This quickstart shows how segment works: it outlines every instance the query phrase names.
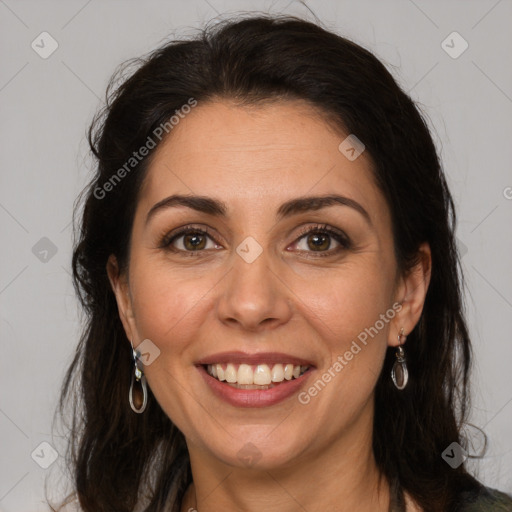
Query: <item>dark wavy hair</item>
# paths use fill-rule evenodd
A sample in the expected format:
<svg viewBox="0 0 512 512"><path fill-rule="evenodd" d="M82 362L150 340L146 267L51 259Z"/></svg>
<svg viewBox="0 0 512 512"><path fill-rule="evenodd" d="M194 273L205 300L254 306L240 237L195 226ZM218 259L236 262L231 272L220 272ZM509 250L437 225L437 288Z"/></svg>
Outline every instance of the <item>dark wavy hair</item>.
<svg viewBox="0 0 512 512"><path fill-rule="evenodd" d="M440 455L453 441L467 447L463 432L469 407L469 372L471 364L471 346L463 311L462 278L454 235L455 223L454 205L425 117L384 66L373 54L360 46L317 25L294 17L260 15L217 23L189 39L168 42L144 58L131 61L115 73L108 87L106 107L95 116L87 137L97 164L94 177L75 205L76 232L72 263L74 284L87 319L75 356L65 376L58 412L64 416L69 405L72 409L67 458L72 472L74 488L84 512L128 512L143 503L145 512L158 512L166 507L178 512L183 495L192 478L189 459L183 434L176 428L150 392L145 414L135 415L127 402L133 361L106 270L108 255L115 254L122 271L129 263L130 234L139 192L151 160L151 153L101 199L97 194L153 132L193 97L200 103L227 99L242 105L255 105L268 100L304 100L313 106L343 133L356 133L373 161L375 179L391 211L395 251L400 271L407 272L417 261L419 245L428 241L432 256L432 275L421 319L407 339L407 357L410 379L405 391L397 391L389 377L395 351L389 349L376 387L373 449L379 470L391 481L396 481L427 511L455 511L461 494L483 487L462 465L453 470Z"/></svg>

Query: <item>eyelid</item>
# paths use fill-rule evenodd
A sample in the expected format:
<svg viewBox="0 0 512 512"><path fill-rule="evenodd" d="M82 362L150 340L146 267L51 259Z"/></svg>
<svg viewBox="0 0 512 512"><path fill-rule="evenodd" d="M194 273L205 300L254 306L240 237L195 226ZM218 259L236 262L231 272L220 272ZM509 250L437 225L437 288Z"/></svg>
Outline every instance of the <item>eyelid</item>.
<svg viewBox="0 0 512 512"><path fill-rule="evenodd" d="M174 240L182 236L186 235L190 233L200 233L211 238L218 246L222 244L216 239L216 235L213 234L212 229L208 226L201 225L201 227L193 224L189 224L175 229L168 233L167 233L160 237L160 243L158 244L159 248L164 248L169 247ZM176 251L185 252L179 250ZM195 252L193 251L187 251L190 252Z"/></svg>
<svg viewBox="0 0 512 512"><path fill-rule="evenodd" d="M324 232L330 234L335 234L349 242L348 236L341 230L327 224L320 224L316 223L316 224L303 227L299 232L297 236L299 239L312 232Z"/></svg>
<svg viewBox="0 0 512 512"><path fill-rule="evenodd" d="M328 256L333 255L344 249L348 249L352 247L352 243L349 237L343 231L326 224L316 224L314 225L309 225L300 230L293 244L297 243L305 237L312 233L323 233L335 239L341 247L324 251L300 251L319 255L317 256Z"/></svg>
<svg viewBox="0 0 512 512"><path fill-rule="evenodd" d="M348 236L342 231L329 225L319 223L303 227L296 236L292 244L296 244L305 237L312 233L323 233L335 239L339 243L340 247L326 251L310 251L298 250L301 252L311 253L320 256L328 256L336 254L341 250L351 248L351 242ZM172 243L177 239L191 233L198 233L209 238L217 245L223 245L217 239L209 226L189 224L175 229L160 238L159 248L167 248L172 251L178 253L197 254L208 251L204 249L196 251L185 251L181 249L173 248Z"/></svg>

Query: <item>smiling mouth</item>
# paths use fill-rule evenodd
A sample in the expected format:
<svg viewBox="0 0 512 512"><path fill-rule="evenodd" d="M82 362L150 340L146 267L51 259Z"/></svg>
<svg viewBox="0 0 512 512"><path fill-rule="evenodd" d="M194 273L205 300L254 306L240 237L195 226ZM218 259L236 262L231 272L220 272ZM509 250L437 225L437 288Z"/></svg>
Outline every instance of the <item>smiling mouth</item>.
<svg viewBox="0 0 512 512"><path fill-rule="evenodd" d="M271 389L285 382L295 380L299 378L310 369L310 366L298 365L294 365L290 363L279 363L271 365L263 364L254 365L229 363L225 364L208 364L203 366L208 374L217 380L237 389L256 389L260 390Z"/></svg>

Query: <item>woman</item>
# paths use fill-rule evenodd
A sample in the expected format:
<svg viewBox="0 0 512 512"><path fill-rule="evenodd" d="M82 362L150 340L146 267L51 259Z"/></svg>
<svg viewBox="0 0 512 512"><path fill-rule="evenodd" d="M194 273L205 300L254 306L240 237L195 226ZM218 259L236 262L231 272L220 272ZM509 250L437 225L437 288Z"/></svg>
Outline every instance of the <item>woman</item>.
<svg viewBox="0 0 512 512"><path fill-rule="evenodd" d="M90 144L98 163L96 175L84 193L84 208L73 258L74 282L89 318L76 357L68 371L61 400L62 410L77 390L69 449L76 494L83 511L321 511L435 511L512 510L512 499L477 482L464 468L466 440L460 435L469 407L470 342L462 310L462 295L454 236L455 212L431 135L414 104L372 53L311 23L293 18L256 17L222 24L192 40L172 42L152 53L109 97L107 107L91 126Z"/></svg>

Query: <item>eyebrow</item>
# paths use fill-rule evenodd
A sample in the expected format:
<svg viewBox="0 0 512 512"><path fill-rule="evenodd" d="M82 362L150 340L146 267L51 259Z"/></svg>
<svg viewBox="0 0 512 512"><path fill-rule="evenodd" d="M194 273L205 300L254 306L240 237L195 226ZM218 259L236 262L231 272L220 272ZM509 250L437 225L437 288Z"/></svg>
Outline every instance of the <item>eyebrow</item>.
<svg viewBox="0 0 512 512"><path fill-rule="evenodd" d="M363 216L370 226L372 226L371 218L368 213L361 204L350 198L340 195L333 194L324 196L311 196L301 197L287 201L280 206L277 211L277 218L280 220L301 213L308 211L315 211L327 207L335 205L341 205L349 207L357 211ZM149 211L146 217L146 225L159 212L170 208L183 206L200 212L219 217L227 217L228 206L222 201L205 196L187 195L171 195L155 204Z"/></svg>

